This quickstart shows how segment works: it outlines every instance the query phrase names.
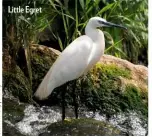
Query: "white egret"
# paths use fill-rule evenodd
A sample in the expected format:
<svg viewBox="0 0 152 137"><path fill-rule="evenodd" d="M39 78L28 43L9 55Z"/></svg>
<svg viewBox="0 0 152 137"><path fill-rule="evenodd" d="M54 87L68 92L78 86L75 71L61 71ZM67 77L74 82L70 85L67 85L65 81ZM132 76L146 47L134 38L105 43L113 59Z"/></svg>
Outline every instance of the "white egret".
<svg viewBox="0 0 152 137"><path fill-rule="evenodd" d="M85 35L81 36L76 39L68 46L65 49L57 59L48 72L39 86L35 94L35 96L41 100L45 99L46 98L50 95L54 88L58 87L69 81L79 78L82 75L87 73L91 68L94 65L99 61L101 57L104 53L105 45L105 41L103 32L100 30L96 28L99 27L109 26L114 27L118 27L126 29L126 28L120 25L115 24L108 22L104 19L99 17L92 17L87 24L87 25L85 29Z"/></svg>

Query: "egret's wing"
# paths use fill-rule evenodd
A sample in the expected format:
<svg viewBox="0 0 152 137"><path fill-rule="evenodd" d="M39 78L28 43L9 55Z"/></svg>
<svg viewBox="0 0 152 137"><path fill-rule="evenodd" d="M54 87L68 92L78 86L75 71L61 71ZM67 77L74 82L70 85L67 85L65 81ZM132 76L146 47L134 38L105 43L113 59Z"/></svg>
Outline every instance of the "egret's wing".
<svg viewBox="0 0 152 137"><path fill-rule="evenodd" d="M84 71L87 67L88 65L88 61L90 54L92 50L93 44L92 40L87 36L81 36L71 43L62 53L54 64L52 70L52 72L51 77L55 80L57 81L57 85L55 86L59 86L63 84L68 81L75 79L82 75Z"/></svg>
<svg viewBox="0 0 152 137"><path fill-rule="evenodd" d="M88 65L88 59L90 55L93 45L93 41L87 36L83 35L85 36L82 36L73 41L61 54L50 69L46 76L44 78L38 89L35 94L35 96L39 97L41 99L45 98L50 95L53 89L67 82L77 78L81 76L87 67Z"/></svg>

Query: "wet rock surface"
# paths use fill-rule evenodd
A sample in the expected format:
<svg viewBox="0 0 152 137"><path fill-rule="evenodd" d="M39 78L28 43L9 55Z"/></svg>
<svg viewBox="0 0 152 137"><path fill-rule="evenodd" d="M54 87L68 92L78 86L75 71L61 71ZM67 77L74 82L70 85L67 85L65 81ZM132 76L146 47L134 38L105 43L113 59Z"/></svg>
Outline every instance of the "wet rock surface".
<svg viewBox="0 0 152 137"><path fill-rule="evenodd" d="M40 134L42 136L50 136L48 135L55 136L88 136L98 136L96 135L103 136L108 135L108 136L125 135L122 132L113 126L104 122L98 121L99 120L89 119L68 119L63 122L58 122L53 124L47 128L47 132Z"/></svg>
<svg viewBox="0 0 152 137"><path fill-rule="evenodd" d="M17 130L15 126L10 123L9 121L5 121L4 123L3 121L3 136L24 136L24 134L22 134ZM8 122L8 123L7 124L7 122Z"/></svg>

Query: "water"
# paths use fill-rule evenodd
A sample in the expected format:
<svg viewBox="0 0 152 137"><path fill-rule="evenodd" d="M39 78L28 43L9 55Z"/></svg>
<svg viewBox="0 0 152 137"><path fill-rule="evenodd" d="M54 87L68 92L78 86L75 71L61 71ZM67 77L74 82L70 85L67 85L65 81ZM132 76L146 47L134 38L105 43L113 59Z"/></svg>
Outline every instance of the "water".
<svg viewBox="0 0 152 137"><path fill-rule="evenodd" d="M22 134L27 135L38 135L46 130L46 127L55 122L60 121L61 121L61 108L59 107L50 107L44 106L40 108L37 108L32 105L27 105L24 111L24 113L25 115L23 119L17 123L15 125L17 130L19 130ZM137 113L133 112L124 113L120 113L116 115L114 115L107 121L107 119L105 115L102 115L98 112L93 113L92 111L88 111L84 108L81 108L81 110L79 116L82 118L93 118L97 120L103 121L108 122L113 125L119 128L120 130L128 133L128 135L141 136L147 135L146 134L147 130L147 126L145 123L143 126L143 121L140 120ZM74 118L73 110L71 109L67 109L66 112L66 118Z"/></svg>
<svg viewBox="0 0 152 137"><path fill-rule="evenodd" d="M61 112L56 108L51 108L46 106L40 107L42 108L37 108L32 105L30 105L26 107L24 111L25 116L24 116L23 120L17 123L16 126L19 131L23 134L28 135L39 135L39 133L41 133L45 131L46 127L52 123L56 122L61 120Z"/></svg>
<svg viewBox="0 0 152 137"><path fill-rule="evenodd" d="M114 115L107 121L106 115L102 115L98 112L92 113L94 112L89 111L88 112L84 112L86 113L86 117L90 118L91 117L97 120L108 122L113 125L115 126L122 131L126 133L128 133L128 135L139 136L145 136L147 132L148 125L142 121L141 120L138 116L139 115L135 112L131 111L127 113L119 113L116 115Z"/></svg>
<svg viewBox="0 0 152 137"><path fill-rule="evenodd" d="M125 113L119 113L118 115L114 115L110 120L110 123L114 125L123 131L129 133L127 134L135 136L139 136L143 135L142 136L146 135L147 132L145 128L148 128L146 123L145 125L144 123L144 128L143 126L142 122L143 123L138 116L139 115L135 112L129 111L131 112Z"/></svg>

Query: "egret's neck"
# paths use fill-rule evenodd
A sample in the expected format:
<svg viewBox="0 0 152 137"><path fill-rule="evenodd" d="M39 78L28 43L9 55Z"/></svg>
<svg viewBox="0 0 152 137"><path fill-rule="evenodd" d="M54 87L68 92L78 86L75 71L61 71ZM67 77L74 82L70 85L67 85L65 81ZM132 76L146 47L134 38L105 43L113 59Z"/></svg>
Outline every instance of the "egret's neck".
<svg viewBox="0 0 152 137"><path fill-rule="evenodd" d="M97 29L95 28L97 27L94 27L89 24L88 23L85 29L85 34L91 38L94 42L96 42L102 39L104 40L104 36L103 32Z"/></svg>
<svg viewBox="0 0 152 137"><path fill-rule="evenodd" d="M104 53L105 45L104 35L102 31L97 29L95 29L97 28L88 23L85 29L85 34L92 39L93 43L93 46L92 51L88 60L89 63L88 68L90 68L99 61L101 57Z"/></svg>

